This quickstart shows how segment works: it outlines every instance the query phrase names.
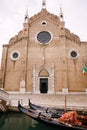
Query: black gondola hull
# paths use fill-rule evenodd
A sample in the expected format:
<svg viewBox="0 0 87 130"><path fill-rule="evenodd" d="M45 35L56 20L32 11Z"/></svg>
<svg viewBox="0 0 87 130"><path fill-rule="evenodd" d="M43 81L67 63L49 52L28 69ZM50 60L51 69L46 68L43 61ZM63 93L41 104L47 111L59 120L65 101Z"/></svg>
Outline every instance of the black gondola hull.
<svg viewBox="0 0 87 130"><path fill-rule="evenodd" d="M22 106L19 104L18 107L19 110L24 113L28 116L37 121L41 123L50 127L63 129L64 130L87 130L87 128L83 128L78 126L73 126L69 124L62 123L58 122L58 119L52 120L48 117L47 116L43 116L39 114L35 111L30 110L32 109L27 109Z"/></svg>
<svg viewBox="0 0 87 130"><path fill-rule="evenodd" d="M29 98L29 107L35 110L46 110L47 108L43 106L39 106L32 103L31 102Z"/></svg>

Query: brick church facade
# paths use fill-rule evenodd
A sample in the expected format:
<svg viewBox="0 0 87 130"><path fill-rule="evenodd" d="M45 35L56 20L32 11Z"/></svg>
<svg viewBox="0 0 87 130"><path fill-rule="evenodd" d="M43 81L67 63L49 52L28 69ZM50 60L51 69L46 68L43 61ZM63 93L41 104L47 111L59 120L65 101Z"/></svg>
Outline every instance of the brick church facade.
<svg viewBox="0 0 87 130"><path fill-rule="evenodd" d="M49 13L45 7L45 2L44 4L43 2L41 11L35 15L30 18L26 15L24 24L23 25L23 30L20 31L15 37L11 38L8 44L4 45L3 44L3 49L1 65L1 71L2 83L1 87L6 91L11 92L23 92L36 93L41 94L39 93L55 94L61 92L86 92L87 88L87 76L83 76L82 71L84 64L87 64L87 42L82 42L78 36L70 32L70 30L65 27L65 23L63 19L63 15L61 11L60 16L59 16Z"/></svg>

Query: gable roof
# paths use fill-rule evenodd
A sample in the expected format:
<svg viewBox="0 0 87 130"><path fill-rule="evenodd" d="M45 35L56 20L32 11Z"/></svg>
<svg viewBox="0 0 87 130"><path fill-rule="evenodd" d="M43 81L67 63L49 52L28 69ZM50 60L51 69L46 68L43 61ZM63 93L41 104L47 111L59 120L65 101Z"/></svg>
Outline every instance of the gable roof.
<svg viewBox="0 0 87 130"><path fill-rule="evenodd" d="M46 9L42 9L40 12L28 19L28 23L30 23L30 24L37 20L38 19L43 18L47 18L53 21L54 22L56 23L54 24L59 24L60 22L60 18L56 15L49 13Z"/></svg>

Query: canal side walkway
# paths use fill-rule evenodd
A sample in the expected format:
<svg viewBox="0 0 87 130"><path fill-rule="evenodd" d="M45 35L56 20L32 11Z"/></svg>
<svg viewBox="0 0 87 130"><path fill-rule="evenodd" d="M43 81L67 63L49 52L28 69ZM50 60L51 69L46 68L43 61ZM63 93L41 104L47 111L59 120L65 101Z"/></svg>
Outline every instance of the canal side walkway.
<svg viewBox="0 0 87 130"><path fill-rule="evenodd" d="M31 102L37 105L40 105L48 107L64 108L65 109L74 109L87 111L87 94L29 94L25 93L27 94L14 94L10 95L12 94L9 95L10 103L9 102L10 107L15 107L13 106L17 107L18 103L18 100L20 100L21 104L24 106L28 107L28 103L30 98Z"/></svg>

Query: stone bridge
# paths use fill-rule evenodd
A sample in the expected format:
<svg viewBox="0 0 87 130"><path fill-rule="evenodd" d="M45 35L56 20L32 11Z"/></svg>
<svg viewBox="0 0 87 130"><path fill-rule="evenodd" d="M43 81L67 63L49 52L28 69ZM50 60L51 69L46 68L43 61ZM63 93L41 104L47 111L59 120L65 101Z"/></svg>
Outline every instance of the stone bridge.
<svg viewBox="0 0 87 130"><path fill-rule="evenodd" d="M0 110L2 111L6 111L8 103L9 103L9 94L3 90L1 88L0 91Z"/></svg>

